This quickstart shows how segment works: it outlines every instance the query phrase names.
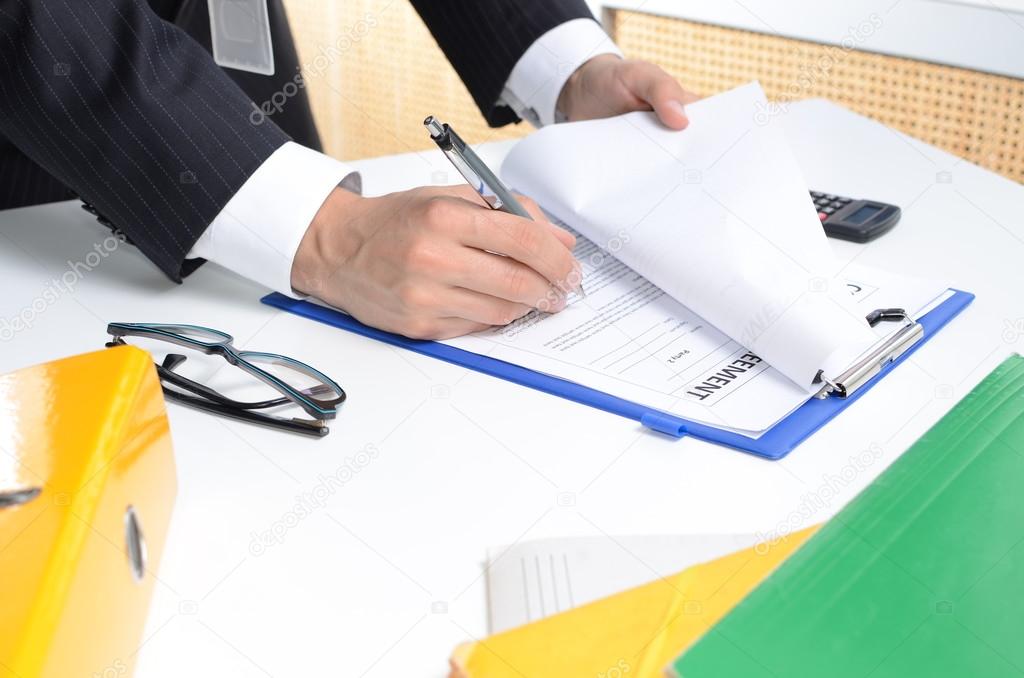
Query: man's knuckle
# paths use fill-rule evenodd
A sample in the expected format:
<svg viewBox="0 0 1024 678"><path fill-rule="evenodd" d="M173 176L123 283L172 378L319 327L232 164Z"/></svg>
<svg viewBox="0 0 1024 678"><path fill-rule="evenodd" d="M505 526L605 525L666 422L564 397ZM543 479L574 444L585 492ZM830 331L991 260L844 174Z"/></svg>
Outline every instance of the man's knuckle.
<svg viewBox="0 0 1024 678"><path fill-rule="evenodd" d="M476 190L471 186L465 184L461 184L452 189L452 193L461 199L476 203L479 201L480 197Z"/></svg>
<svg viewBox="0 0 1024 678"><path fill-rule="evenodd" d="M630 60L625 60L621 63L621 67L623 74L629 77L636 77L642 75L646 66L645 62L638 60L632 59Z"/></svg>
<svg viewBox="0 0 1024 678"><path fill-rule="evenodd" d="M468 214L464 224L467 237L471 237L474 241L497 244L499 240L499 235L503 230L504 220L508 216L490 209L475 209Z"/></svg>
<svg viewBox="0 0 1024 678"><path fill-rule="evenodd" d="M512 236L517 245L527 252L533 253L537 251L540 245L540 238L536 222L521 220L523 223L517 223L512 230Z"/></svg>
<svg viewBox="0 0 1024 678"><path fill-rule="evenodd" d="M396 290L396 296L403 307L409 310L420 309L430 306L430 296L421 286L411 282L407 282L399 285Z"/></svg>
<svg viewBox="0 0 1024 678"><path fill-rule="evenodd" d="M529 298L532 280L526 270L520 266L511 266L506 274L504 287L507 293L507 298L513 300L523 300Z"/></svg>
<svg viewBox="0 0 1024 678"><path fill-rule="evenodd" d="M435 195L430 197L423 201L422 206L422 210L424 225L430 228L443 228L449 224L453 218L454 204L444 196Z"/></svg>
<svg viewBox="0 0 1024 678"><path fill-rule="evenodd" d="M428 340L436 338L439 333L439 326L437 321L431 318L419 317L413 317L407 319L404 324L403 334L410 338L424 340Z"/></svg>

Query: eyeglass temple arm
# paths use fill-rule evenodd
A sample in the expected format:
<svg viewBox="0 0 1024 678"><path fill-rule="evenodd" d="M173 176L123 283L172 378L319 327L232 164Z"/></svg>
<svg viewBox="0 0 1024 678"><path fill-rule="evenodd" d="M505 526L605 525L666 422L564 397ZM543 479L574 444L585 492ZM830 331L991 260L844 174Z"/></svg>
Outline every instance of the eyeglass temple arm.
<svg viewBox="0 0 1024 678"><path fill-rule="evenodd" d="M329 429L323 421L313 420L305 420L296 418L288 419L278 418L247 410L220 404L203 398L173 391L164 387L164 392L167 398L179 403L199 410L242 421L261 425L271 428L299 433L316 437L323 437L329 433Z"/></svg>
<svg viewBox="0 0 1024 678"><path fill-rule="evenodd" d="M264 409L292 403L291 399L284 397L261 401L251 402L238 401L227 397L208 387L173 371L178 366L186 361L188 357L178 354L168 354L165 358L163 365L157 365L158 372L163 379L178 387L223 405L245 409ZM308 389L298 391L305 395L319 395L334 392L331 387L321 384Z"/></svg>
<svg viewBox="0 0 1024 678"><path fill-rule="evenodd" d="M216 391L174 372L176 368L187 360L186 356L172 353L166 355L163 365L155 363L158 373L163 378L181 388L224 405L246 409L264 409L294 402L290 397L281 397L264 401L250 402L237 401L224 396ZM317 396L335 393L335 389L327 384L320 384L304 389L295 389L298 393L308 396ZM127 335L118 332L114 334L109 326L107 331L112 333L112 340L106 343L107 348L126 344L123 337Z"/></svg>

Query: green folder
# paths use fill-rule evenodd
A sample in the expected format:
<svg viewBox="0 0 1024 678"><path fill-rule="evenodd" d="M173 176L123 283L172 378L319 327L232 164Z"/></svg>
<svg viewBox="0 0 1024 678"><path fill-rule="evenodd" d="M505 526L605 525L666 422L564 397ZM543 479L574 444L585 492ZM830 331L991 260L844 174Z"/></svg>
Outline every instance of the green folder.
<svg viewBox="0 0 1024 678"><path fill-rule="evenodd" d="M1006 360L876 480L675 662L668 672L682 678L763 677L845 677L1024 676L1024 358L1014 356Z"/></svg>

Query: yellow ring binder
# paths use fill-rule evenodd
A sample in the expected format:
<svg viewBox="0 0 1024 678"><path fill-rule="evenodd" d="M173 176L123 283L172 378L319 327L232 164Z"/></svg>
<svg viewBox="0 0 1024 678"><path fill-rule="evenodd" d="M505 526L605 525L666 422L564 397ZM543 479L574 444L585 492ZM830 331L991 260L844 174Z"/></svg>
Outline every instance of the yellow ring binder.
<svg viewBox="0 0 1024 678"><path fill-rule="evenodd" d="M119 675L129 675L140 643L171 514L176 485L174 460L162 393L149 353L127 346L69 358L0 376L0 448L0 459L0 678L64 678L77 675L104 675L114 666Z"/></svg>

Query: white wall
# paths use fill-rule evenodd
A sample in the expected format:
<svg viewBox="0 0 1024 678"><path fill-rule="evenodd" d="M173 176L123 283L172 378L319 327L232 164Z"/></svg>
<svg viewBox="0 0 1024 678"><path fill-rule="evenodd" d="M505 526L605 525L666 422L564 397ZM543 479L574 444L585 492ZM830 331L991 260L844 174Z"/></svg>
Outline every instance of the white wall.
<svg viewBox="0 0 1024 678"><path fill-rule="evenodd" d="M852 44L859 49L1024 78L1024 0L588 0L597 13L602 8L623 8L829 44Z"/></svg>

